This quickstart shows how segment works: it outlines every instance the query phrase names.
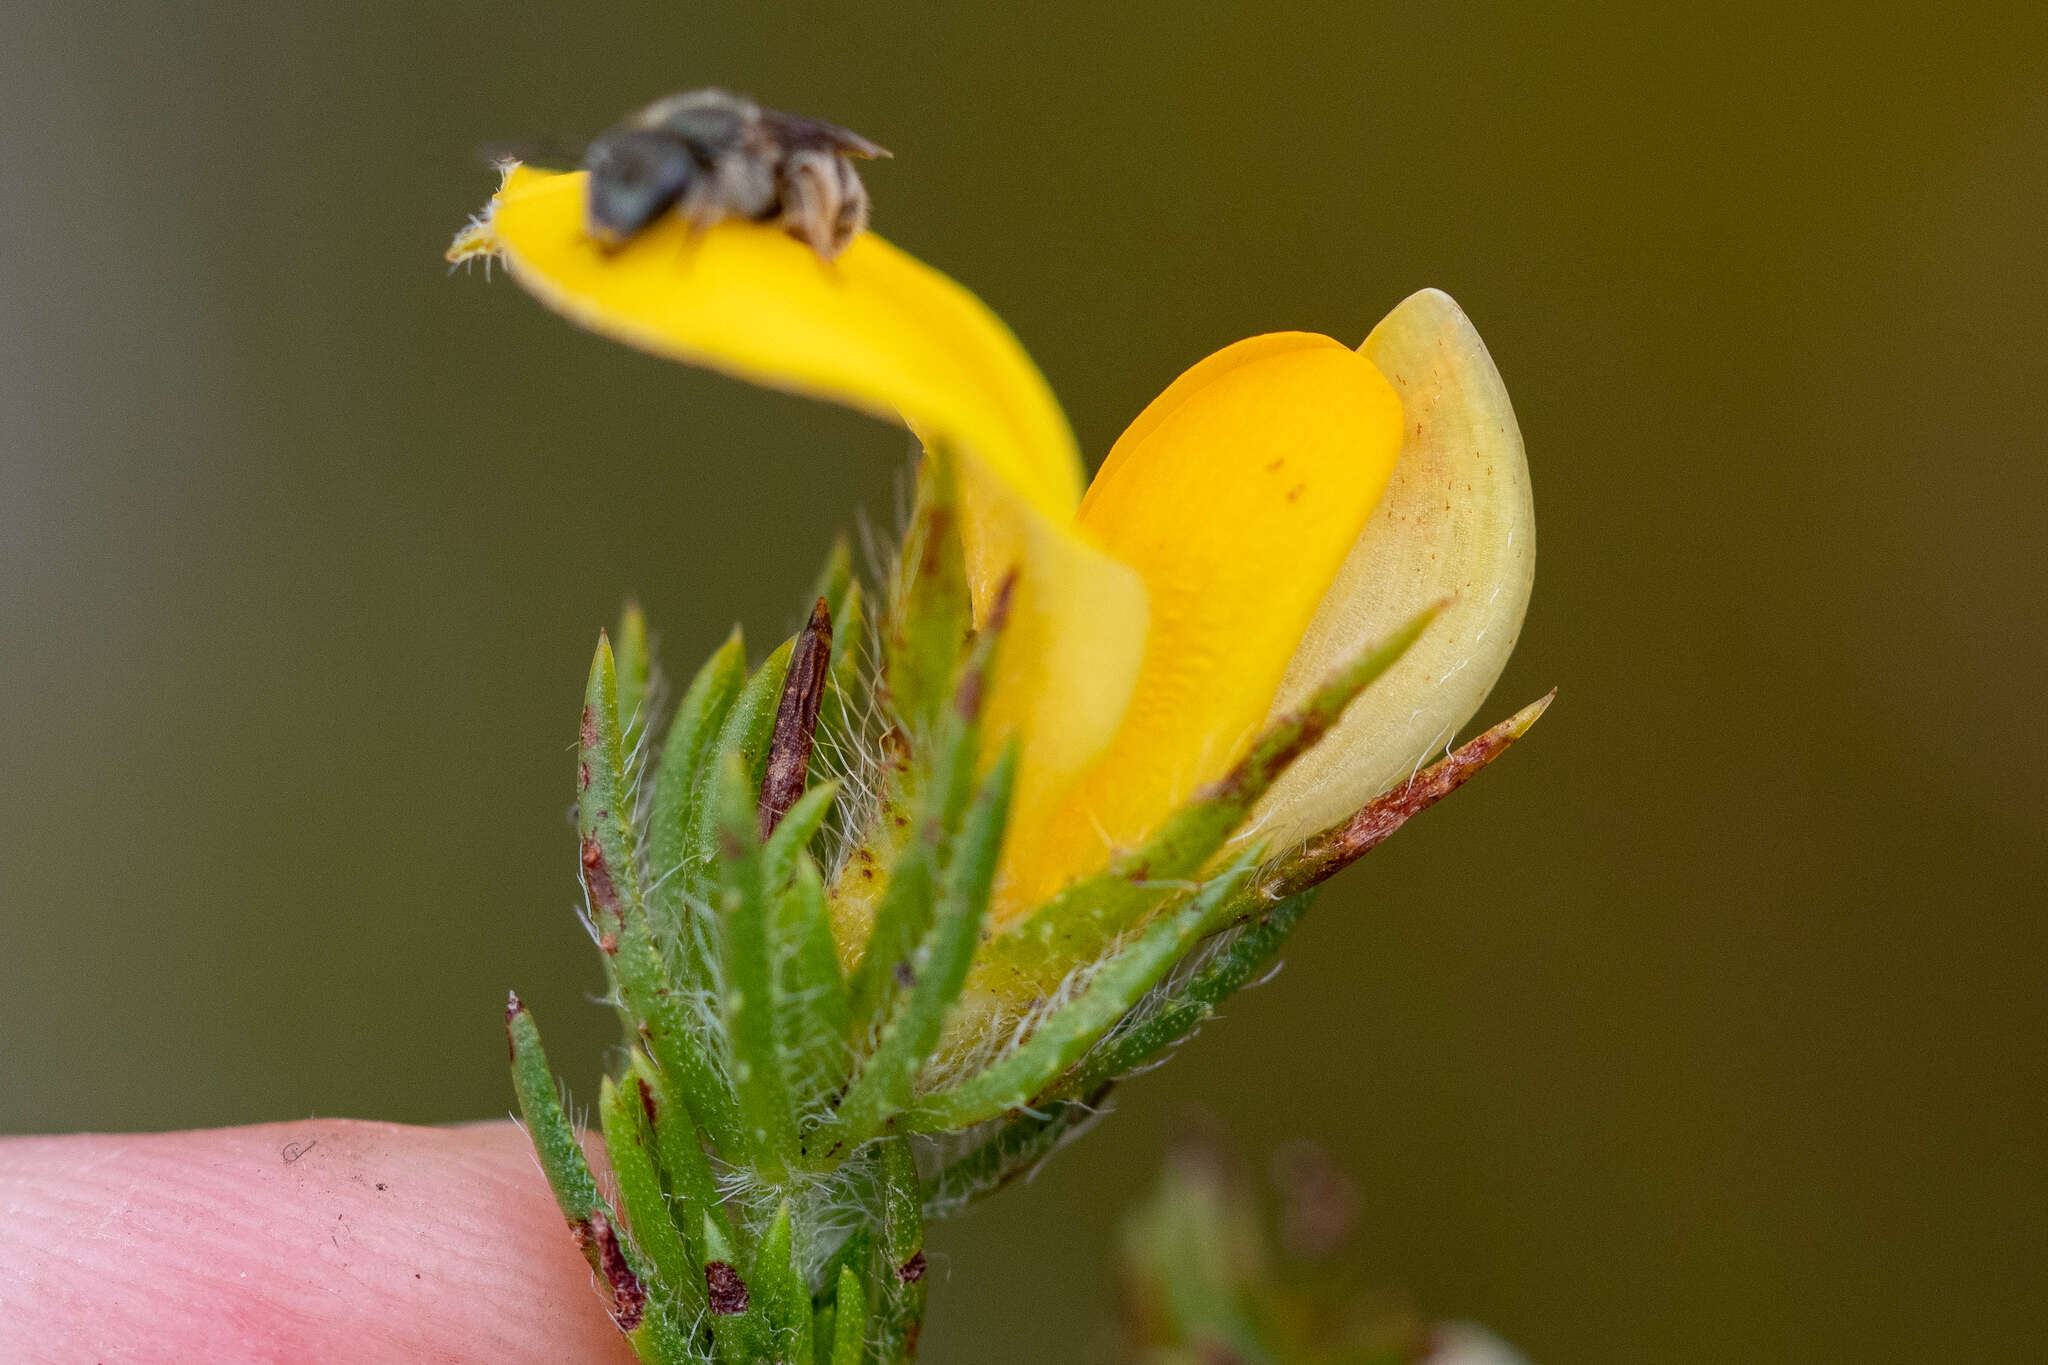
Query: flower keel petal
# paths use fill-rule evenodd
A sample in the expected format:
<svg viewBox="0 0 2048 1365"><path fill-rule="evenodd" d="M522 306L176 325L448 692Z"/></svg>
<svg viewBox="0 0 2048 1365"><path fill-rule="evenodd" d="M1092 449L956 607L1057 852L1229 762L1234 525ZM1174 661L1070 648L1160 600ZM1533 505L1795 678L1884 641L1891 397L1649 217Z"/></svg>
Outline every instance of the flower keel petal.
<svg viewBox="0 0 2048 1365"><path fill-rule="evenodd" d="M1533 498L1523 444L1505 387L1473 325L1446 293L1427 289L1400 303L1374 330L1360 349L1392 382L1405 409L1401 452L1383 496L1303 636L1274 702L1275 713L1299 703L1330 670L1434 601L1451 599L1441 617L1400 663L1353 704L1337 727L1291 768L1264 800L1248 829L1278 847L1339 822L1431 761L1479 708L1504 667L1519 633L1533 582L1535 543Z"/></svg>

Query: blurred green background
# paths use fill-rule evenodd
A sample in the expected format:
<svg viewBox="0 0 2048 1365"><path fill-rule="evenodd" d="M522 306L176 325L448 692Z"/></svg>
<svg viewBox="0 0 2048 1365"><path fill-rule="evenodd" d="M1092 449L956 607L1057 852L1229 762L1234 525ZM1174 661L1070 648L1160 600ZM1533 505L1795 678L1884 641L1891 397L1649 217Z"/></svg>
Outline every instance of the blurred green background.
<svg viewBox="0 0 2048 1365"><path fill-rule="evenodd" d="M595 956L575 921L569 744L593 632L635 591L687 669L739 618L761 643L790 628L820 552L858 508L894 527L908 441L878 424L665 365L572 330L505 283L445 274L439 251L493 185L475 149L507 135L591 132L655 93L715 81L859 128L899 155L870 174L880 229L982 292L1034 350L1095 454L1183 366L1245 333L1307 327L1354 339L1413 288L1447 287L1478 322L1515 396L1536 474L1542 566L1523 644L1486 717L1560 686L1559 705L1505 764L1341 880L1297 939L1286 973L1124 1097L1110 1125L939 1238L929 1359L1004 1365L1092 1355L1111 1299L1107 1234L1187 1103L1219 1111L1252 1149L1313 1136L1362 1179L1374 1269L1432 1313L1482 1318L1543 1362L2039 1360L2048 1211L2048 727L2040 723L2048 391L2048 33L2037 8L1429 5L495 5L80 4L10 8L0 38L0 1131L205 1125L330 1113L431 1121L505 1112L498 1008L516 984L585 1094L606 1040Z"/></svg>

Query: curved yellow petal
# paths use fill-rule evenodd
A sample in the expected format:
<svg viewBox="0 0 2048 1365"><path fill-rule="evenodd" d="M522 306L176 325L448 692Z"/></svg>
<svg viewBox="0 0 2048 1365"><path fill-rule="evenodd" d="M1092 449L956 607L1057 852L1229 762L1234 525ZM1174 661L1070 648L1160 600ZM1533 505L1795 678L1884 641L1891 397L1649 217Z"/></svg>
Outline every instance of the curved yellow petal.
<svg viewBox="0 0 2048 1365"><path fill-rule="evenodd" d="M1136 690L1110 745L1087 771L1059 791L1019 792L997 893L997 918L1013 915L1142 837L1198 786L1221 775L1267 713L1296 645L1381 493L1400 444L1401 402L1371 362L1327 337L1285 334L1242 342L1200 364L1139 417L1084 499L1081 521L1108 552L1137 569L1149 593L1153 614Z"/></svg>
<svg viewBox="0 0 2048 1365"><path fill-rule="evenodd" d="M1333 345L1334 339L1317 333L1281 332L1255 335L1218 350L1185 371L1147 405L1113 445L1089 487L1089 496L1115 479L1122 464L1166 418L1179 409L1186 400L1233 369L1266 357L1291 351Z"/></svg>
<svg viewBox="0 0 2048 1365"><path fill-rule="evenodd" d="M585 233L586 172L553 173L514 165L479 226L519 283L546 304L583 326L657 355L726 371L753 382L822 397L940 434L970 449L996 476L1049 518L1071 515L1081 492L1081 466L1068 425L1044 379L1003 323L965 288L869 232L829 263L777 227L733 221L695 232L675 215L661 219L620 248L609 252Z"/></svg>
<svg viewBox="0 0 2048 1365"><path fill-rule="evenodd" d="M1452 602L1405 657L1349 708L1339 725L1290 769L1262 803L1248 829L1269 841L1293 840L1335 824L1430 761L1482 704L1515 645L1533 584L1535 537L1533 500L1525 452L1506 389L1481 339L1457 305L1442 291L1424 290L1395 307L1359 348L1393 383L1406 413L1401 451L1387 488L1302 639L1273 704L1276 713L1300 701L1329 671L1437 600Z"/></svg>
<svg viewBox="0 0 2048 1365"><path fill-rule="evenodd" d="M1027 762L1054 779L1073 773L1106 743L1136 678L1146 627L1144 588L1137 575L1088 540L1072 520L1080 497L1081 467L1070 429L1044 379L1004 324L967 289L869 232L829 263L777 228L735 221L696 232L671 215L609 252L584 232L585 174L542 171L514 165L481 220L458 237L449 258L495 255L531 294L580 325L657 355L728 372L748 381L828 399L908 424L922 439L945 442L963 456L964 538L978 608L1012 568L1020 570L1006 661L990 704L998 728L1025 734Z"/></svg>

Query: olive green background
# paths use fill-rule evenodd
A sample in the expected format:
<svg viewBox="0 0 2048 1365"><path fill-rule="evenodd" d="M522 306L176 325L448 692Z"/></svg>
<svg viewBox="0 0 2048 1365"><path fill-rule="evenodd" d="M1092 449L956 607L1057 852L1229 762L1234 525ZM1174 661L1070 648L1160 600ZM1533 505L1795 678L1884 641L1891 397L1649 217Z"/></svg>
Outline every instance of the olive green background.
<svg viewBox="0 0 2048 1365"><path fill-rule="evenodd" d="M1120 1113L1041 1176L938 1235L929 1359L992 1365L1093 1357L1105 1344L1110 1231L1187 1104L1220 1112L1254 1153L1298 1135L1323 1140L1363 1182L1372 1269L1431 1312L1482 1318L1544 1363L2039 1360L2048 1208L2044 631L2048 33L2027 8L1702 7L1046 5L116 5L93 0L0 18L0 1131L205 1125L330 1113L431 1121L504 1112L499 1003L517 985L584 1095L607 1038L594 955L575 922L569 748L589 645L627 590L645 599L673 668L690 668L737 618L763 643L789 628L827 537L858 514L895 526L908 441L876 423L656 362L566 327L502 280L446 275L439 251L493 184L475 149L506 135L590 132L665 89L717 82L856 127L898 152L869 176L881 229L980 291L1035 352L1095 455L1178 369L1245 333L1307 327L1354 339L1413 288L1449 288L1487 337L1521 413L1540 505L1541 571L1522 645L1486 716L1560 686L1552 714L1501 766L1342 879L1297 938L1286 973L1123 1097Z"/></svg>

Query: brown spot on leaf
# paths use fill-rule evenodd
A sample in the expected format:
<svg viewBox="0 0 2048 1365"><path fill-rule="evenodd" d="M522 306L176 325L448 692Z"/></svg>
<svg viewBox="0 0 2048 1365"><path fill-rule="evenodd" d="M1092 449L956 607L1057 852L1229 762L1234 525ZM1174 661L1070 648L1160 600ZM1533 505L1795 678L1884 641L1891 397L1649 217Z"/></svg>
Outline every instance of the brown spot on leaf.
<svg viewBox="0 0 2048 1365"><path fill-rule="evenodd" d="M582 709L579 733L580 747L586 751L596 750L599 743L598 716L594 706L587 705Z"/></svg>
<svg viewBox="0 0 2048 1365"><path fill-rule="evenodd" d="M585 837L581 842L580 856L586 887L593 905L617 915L619 907L619 895L608 866L602 846L594 835Z"/></svg>
<svg viewBox="0 0 2048 1365"><path fill-rule="evenodd" d="M924 1279L927 1271L927 1261L923 1252L919 1251L897 1268L896 1273L899 1282L906 1284L918 1283Z"/></svg>
<svg viewBox="0 0 2048 1365"><path fill-rule="evenodd" d="M645 1314L646 1291L628 1261L618 1238L607 1217L601 1212L590 1215L590 1234L598 1255L598 1270L611 1291L614 1319L622 1332L631 1332L639 1326Z"/></svg>
<svg viewBox="0 0 2048 1365"><path fill-rule="evenodd" d="M658 1125L658 1108L656 1099L646 1079L642 1077L637 1079L639 1094L644 1114L651 1129Z"/></svg>
<svg viewBox="0 0 2048 1365"><path fill-rule="evenodd" d="M728 1316L744 1313L748 1309L750 1298L748 1288L733 1266L720 1260L707 1263L705 1270L708 1305L713 1315Z"/></svg>

